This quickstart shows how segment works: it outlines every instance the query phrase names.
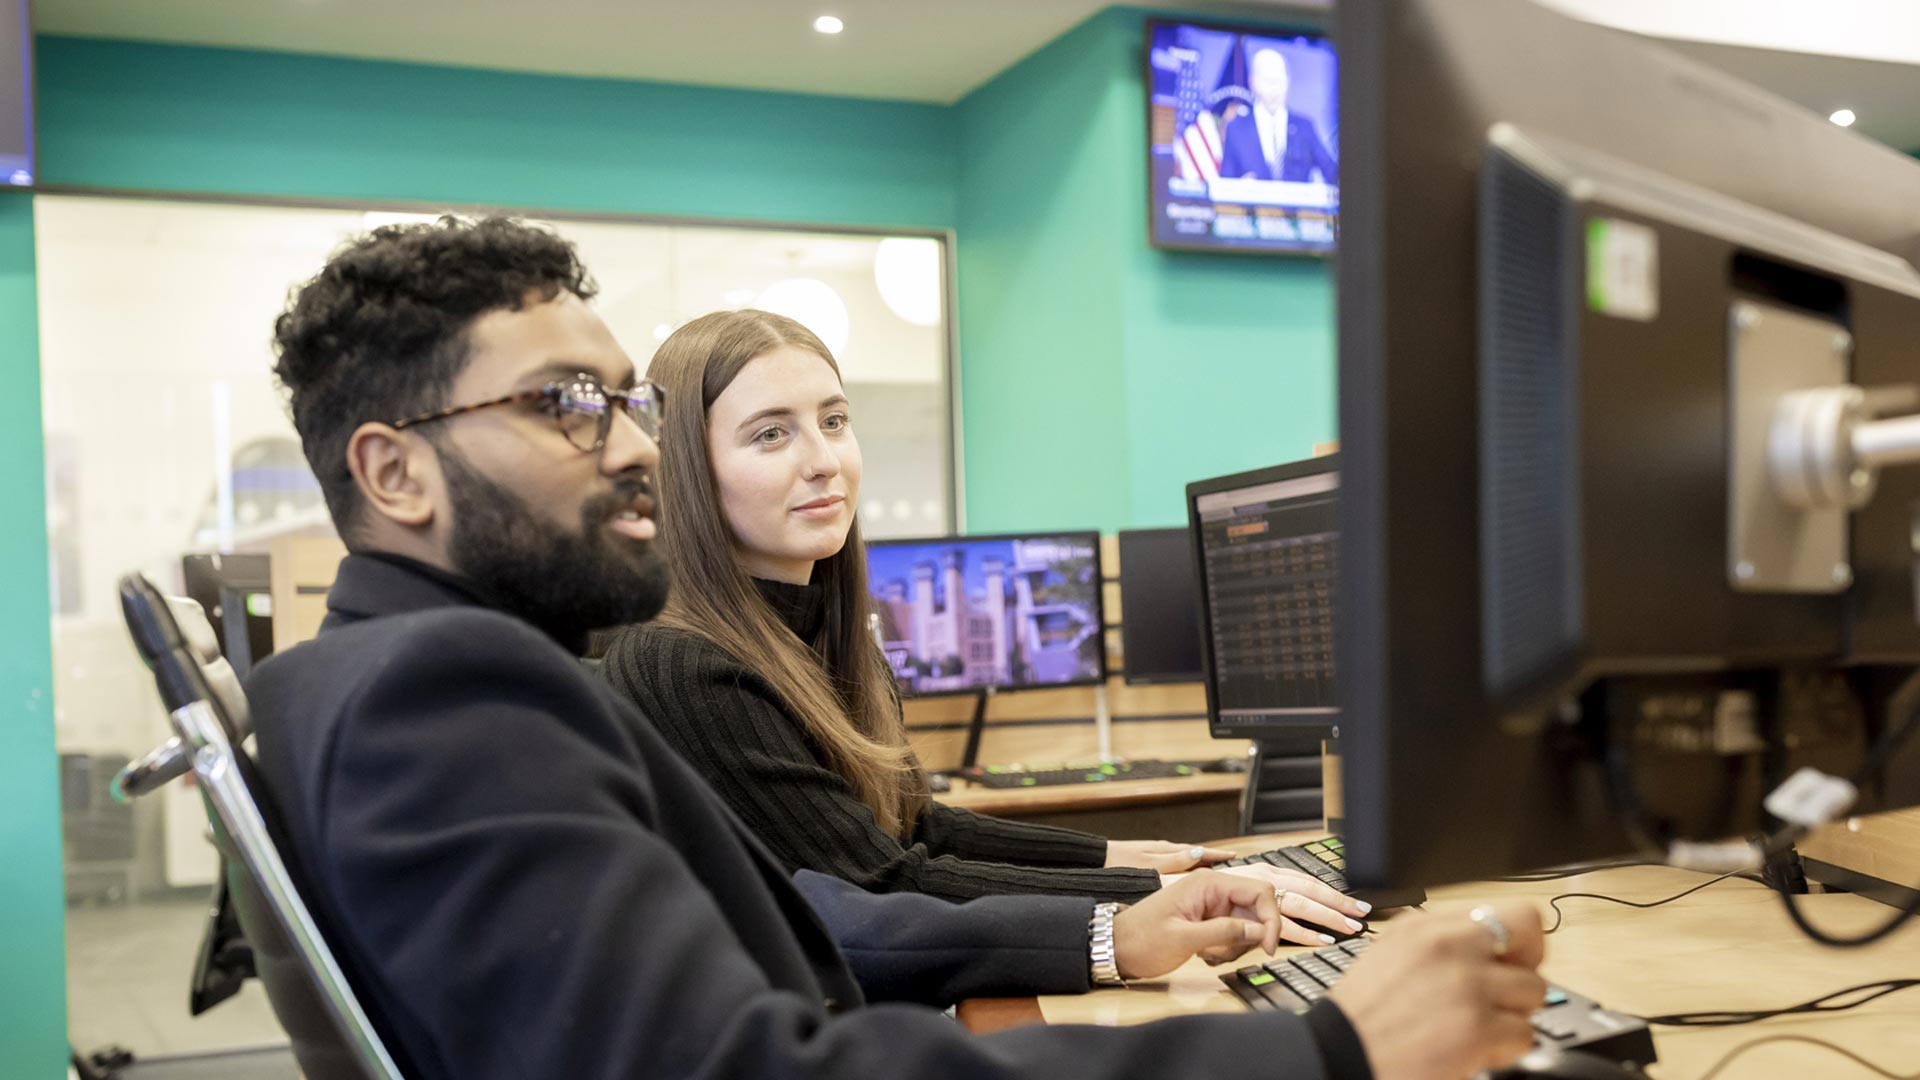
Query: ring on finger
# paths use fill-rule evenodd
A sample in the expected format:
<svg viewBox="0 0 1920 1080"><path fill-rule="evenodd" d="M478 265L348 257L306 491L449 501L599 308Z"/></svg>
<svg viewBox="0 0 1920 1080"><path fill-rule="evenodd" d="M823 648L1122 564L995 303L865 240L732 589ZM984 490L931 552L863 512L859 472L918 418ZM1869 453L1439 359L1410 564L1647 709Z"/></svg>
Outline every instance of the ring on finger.
<svg viewBox="0 0 1920 1080"><path fill-rule="evenodd" d="M1467 917L1491 936L1494 948L1493 956L1498 957L1506 955L1510 948L1510 935L1509 930L1491 907L1483 905L1473 908Z"/></svg>

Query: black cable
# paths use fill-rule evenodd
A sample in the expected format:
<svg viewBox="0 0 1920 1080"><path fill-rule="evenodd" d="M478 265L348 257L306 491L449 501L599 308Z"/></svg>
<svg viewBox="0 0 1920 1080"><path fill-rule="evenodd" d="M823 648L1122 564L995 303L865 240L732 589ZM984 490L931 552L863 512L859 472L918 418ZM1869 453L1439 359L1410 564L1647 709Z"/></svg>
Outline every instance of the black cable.
<svg viewBox="0 0 1920 1080"><path fill-rule="evenodd" d="M1548 902L1555 914L1553 925L1544 930L1544 934L1552 934L1560 928L1564 919L1564 913L1558 904L1563 900L1577 898L1594 899L1641 909L1657 907L1685 897L1728 878L1737 877L1767 885L1765 881L1757 875L1741 871L1731 871L1712 878L1677 894L1653 901L1639 902L1597 893L1573 893L1561 894L1552 898Z"/></svg>
<svg viewBox="0 0 1920 1080"><path fill-rule="evenodd" d="M1787 1015L1846 1011L1882 997L1920 984L1920 978L1882 980L1841 989L1795 1005L1769 1010L1723 1011L1667 1014L1642 1018L1649 1024L1680 1027L1716 1027L1741 1025ZM1837 999L1865 991L1873 992L1843 1004L1829 1004Z"/></svg>
<svg viewBox="0 0 1920 1080"><path fill-rule="evenodd" d="M1903 1076L1878 1065L1841 1046L1808 1036L1795 1034L1781 1034L1750 1041L1732 1049L1701 1076L1699 1080L1713 1080L1735 1059L1754 1048L1772 1043L1791 1042L1806 1044L1831 1051L1888 1080L1920 1080L1920 1072Z"/></svg>
<svg viewBox="0 0 1920 1080"><path fill-rule="evenodd" d="M1885 762L1920 726L1920 671L1909 677L1889 699L1890 709L1894 702L1908 702L1904 721L1887 731L1871 750L1850 781L1858 791L1884 766ZM1879 941L1901 927L1909 919L1920 913L1920 890L1911 890L1903 905L1885 922L1873 929L1853 937L1836 937L1813 925L1801 910L1792 893L1783 888L1776 888L1792 922L1808 937L1820 944L1837 948L1857 948ZM1791 826L1776 834L1766 845L1767 851L1784 850L1783 839L1790 843L1807 833L1803 827Z"/></svg>

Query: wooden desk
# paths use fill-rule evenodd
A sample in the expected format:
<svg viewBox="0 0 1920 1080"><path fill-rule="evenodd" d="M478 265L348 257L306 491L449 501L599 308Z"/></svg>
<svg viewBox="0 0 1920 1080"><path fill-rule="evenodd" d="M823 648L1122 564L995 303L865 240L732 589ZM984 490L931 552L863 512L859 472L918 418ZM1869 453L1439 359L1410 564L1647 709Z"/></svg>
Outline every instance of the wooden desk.
<svg viewBox="0 0 1920 1080"><path fill-rule="evenodd" d="M1190 776L1014 788L993 788L956 779L951 790L934 796L938 801L981 813L1079 829L1116 839L1165 839L1181 841L1230 833L1239 828L1239 801L1246 784L1246 773L1197 773Z"/></svg>
<svg viewBox="0 0 1920 1080"><path fill-rule="evenodd" d="M1645 1015L1704 1010L1781 1007L1874 979L1920 976L1920 931L1911 926L1864 950L1830 950L1805 939L1789 921L1777 897L1758 884L1732 878L1660 908L1640 910L1593 900L1562 900L1565 922L1549 939L1545 976L1623 1012ZM1797 1033L1845 1047L1897 1073L1911 1071L1920 1059L1920 989L1915 987L1847 1012L1808 1018L1780 1018L1732 1028L1654 1028L1659 1061L1650 1074L1663 1080L1698 1077L1736 1046L1773 1034ZM1195 959L1165 978L1079 996L983 1000L963 1003L959 1016L971 1029L984 1031L1031 1022L1132 1024L1178 1014L1244 1011L1216 977L1239 963L1212 968ZM1455 914L1490 899L1532 899L1552 925L1549 897L1568 892L1597 892L1641 901L1668 897L1706 879L1700 874L1652 866L1619 868L1549 882L1468 884L1431 889L1431 910ZM1742 1055L1721 1077L1757 1080L1870 1076L1866 1071L1827 1050L1796 1044L1769 1044ZM1817 926L1848 934L1886 919L1891 909L1855 894L1822 894L1799 898ZM1244 851L1267 849L1293 839L1274 837L1221 844ZM1390 934L1389 918L1379 928Z"/></svg>

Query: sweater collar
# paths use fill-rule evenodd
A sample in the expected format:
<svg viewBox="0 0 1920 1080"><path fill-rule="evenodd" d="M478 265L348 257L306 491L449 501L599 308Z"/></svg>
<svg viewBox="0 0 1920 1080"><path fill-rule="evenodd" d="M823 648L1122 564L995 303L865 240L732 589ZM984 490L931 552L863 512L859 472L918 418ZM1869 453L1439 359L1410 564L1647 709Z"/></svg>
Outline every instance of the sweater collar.
<svg viewBox="0 0 1920 1080"><path fill-rule="evenodd" d="M819 585L796 585L764 579L754 578L754 584L778 617L801 641L811 643L824 624L826 612L825 590Z"/></svg>

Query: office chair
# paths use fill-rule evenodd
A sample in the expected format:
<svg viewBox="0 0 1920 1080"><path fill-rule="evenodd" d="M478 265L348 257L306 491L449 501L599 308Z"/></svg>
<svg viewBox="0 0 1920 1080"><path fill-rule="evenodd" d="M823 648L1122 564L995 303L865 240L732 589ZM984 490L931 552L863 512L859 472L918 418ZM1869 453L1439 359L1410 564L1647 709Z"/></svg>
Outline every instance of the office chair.
<svg viewBox="0 0 1920 1080"><path fill-rule="evenodd" d="M402 1080L402 1072L358 1000L296 884L296 867L286 858L274 806L249 756L240 746L252 729L246 698L197 602L164 596L140 574L122 577L119 588L124 617L140 655L155 677L177 734L123 771L118 786L129 798L141 796L190 771L196 775L210 820L213 842L223 855L223 883L276 1017L289 1034L294 1055L307 1080Z"/></svg>
<svg viewBox="0 0 1920 1080"><path fill-rule="evenodd" d="M1323 805L1321 742L1322 734L1318 729L1276 734L1257 742L1241 804L1241 835L1248 835L1321 829Z"/></svg>

